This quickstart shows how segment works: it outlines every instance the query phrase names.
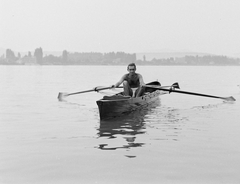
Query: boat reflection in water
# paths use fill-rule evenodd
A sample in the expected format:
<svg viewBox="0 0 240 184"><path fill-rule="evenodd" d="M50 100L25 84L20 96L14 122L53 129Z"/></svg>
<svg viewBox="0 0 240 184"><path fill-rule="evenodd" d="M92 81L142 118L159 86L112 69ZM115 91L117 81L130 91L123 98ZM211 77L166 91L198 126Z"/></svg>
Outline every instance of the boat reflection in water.
<svg viewBox="0 0 240 184"><path fill-rule="evenodd" d="M111 119L107 120L101 120L100 122L100 126L98 130L98 138L104 138L106 139L102 139L107 143L103 143L99 144L98 148L102 150L108 150L125 149L129 149L133 147L142 147L145 143L141 142L137 142L137 135L144 134L146 131L146 126L144 120L146 115L150 113L151 113L152 110L160 105L160 101L158 98L158 100L138 110L132 112L128 114L121 117ZM118 141L112 139L118 139L120 136L121 140L122 141ZM123 140L125 141L123 143L122 140ZM113 145L115 144L119 144L117 145Z"/></svg>

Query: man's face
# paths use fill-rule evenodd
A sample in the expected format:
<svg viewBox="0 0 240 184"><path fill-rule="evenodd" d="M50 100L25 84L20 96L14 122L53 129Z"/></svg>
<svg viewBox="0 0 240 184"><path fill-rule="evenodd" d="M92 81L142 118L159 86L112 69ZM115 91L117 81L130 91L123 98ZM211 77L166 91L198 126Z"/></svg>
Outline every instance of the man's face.
<svg viewBox="0 0 240 184"><path fill-rule="evenodd" d="M136 70L135 67L136 66L128 66L128 70L130 74L134 74Z"/></svg>

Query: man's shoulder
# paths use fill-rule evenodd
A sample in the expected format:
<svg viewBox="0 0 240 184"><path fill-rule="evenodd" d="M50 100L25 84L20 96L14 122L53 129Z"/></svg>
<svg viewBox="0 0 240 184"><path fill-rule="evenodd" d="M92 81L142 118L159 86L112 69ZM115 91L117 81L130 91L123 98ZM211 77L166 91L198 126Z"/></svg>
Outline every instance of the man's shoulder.
<svg viewBox="0 0 240 184"><path fill-rule="evenodd" d="M122 79L125 79L128 75L129 74L124 74L122 77Z"/></svg>

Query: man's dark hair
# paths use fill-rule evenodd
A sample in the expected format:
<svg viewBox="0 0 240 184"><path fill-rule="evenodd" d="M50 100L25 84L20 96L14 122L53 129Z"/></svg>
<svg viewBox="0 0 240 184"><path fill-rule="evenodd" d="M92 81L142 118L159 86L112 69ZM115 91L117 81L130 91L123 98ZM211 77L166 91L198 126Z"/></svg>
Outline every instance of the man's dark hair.
<svg viewBox="0 0 240 184"><path fill-rule="evenodd" d="M136 66L135 63L130 63L127 68L128 70L129 66L134 66L136 70Z"/></svg>

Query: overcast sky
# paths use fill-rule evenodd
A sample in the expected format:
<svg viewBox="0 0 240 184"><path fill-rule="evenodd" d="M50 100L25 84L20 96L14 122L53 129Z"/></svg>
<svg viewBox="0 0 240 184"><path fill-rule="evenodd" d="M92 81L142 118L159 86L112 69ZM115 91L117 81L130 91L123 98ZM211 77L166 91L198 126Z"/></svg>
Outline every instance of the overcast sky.
<svg viewBox="0 0 240 184"><path fill-rule="evenodd" d="M46 51L61 51L66 50L71 52L75 51L80 52L109 52L113 51L134 52L153 52L168 49L180 51L184 50L191 51L204 52L216 54L227 54L240 53L240 0L0 0L0 48L9 48L16 51L32 51L41 46Z"/></svg>

